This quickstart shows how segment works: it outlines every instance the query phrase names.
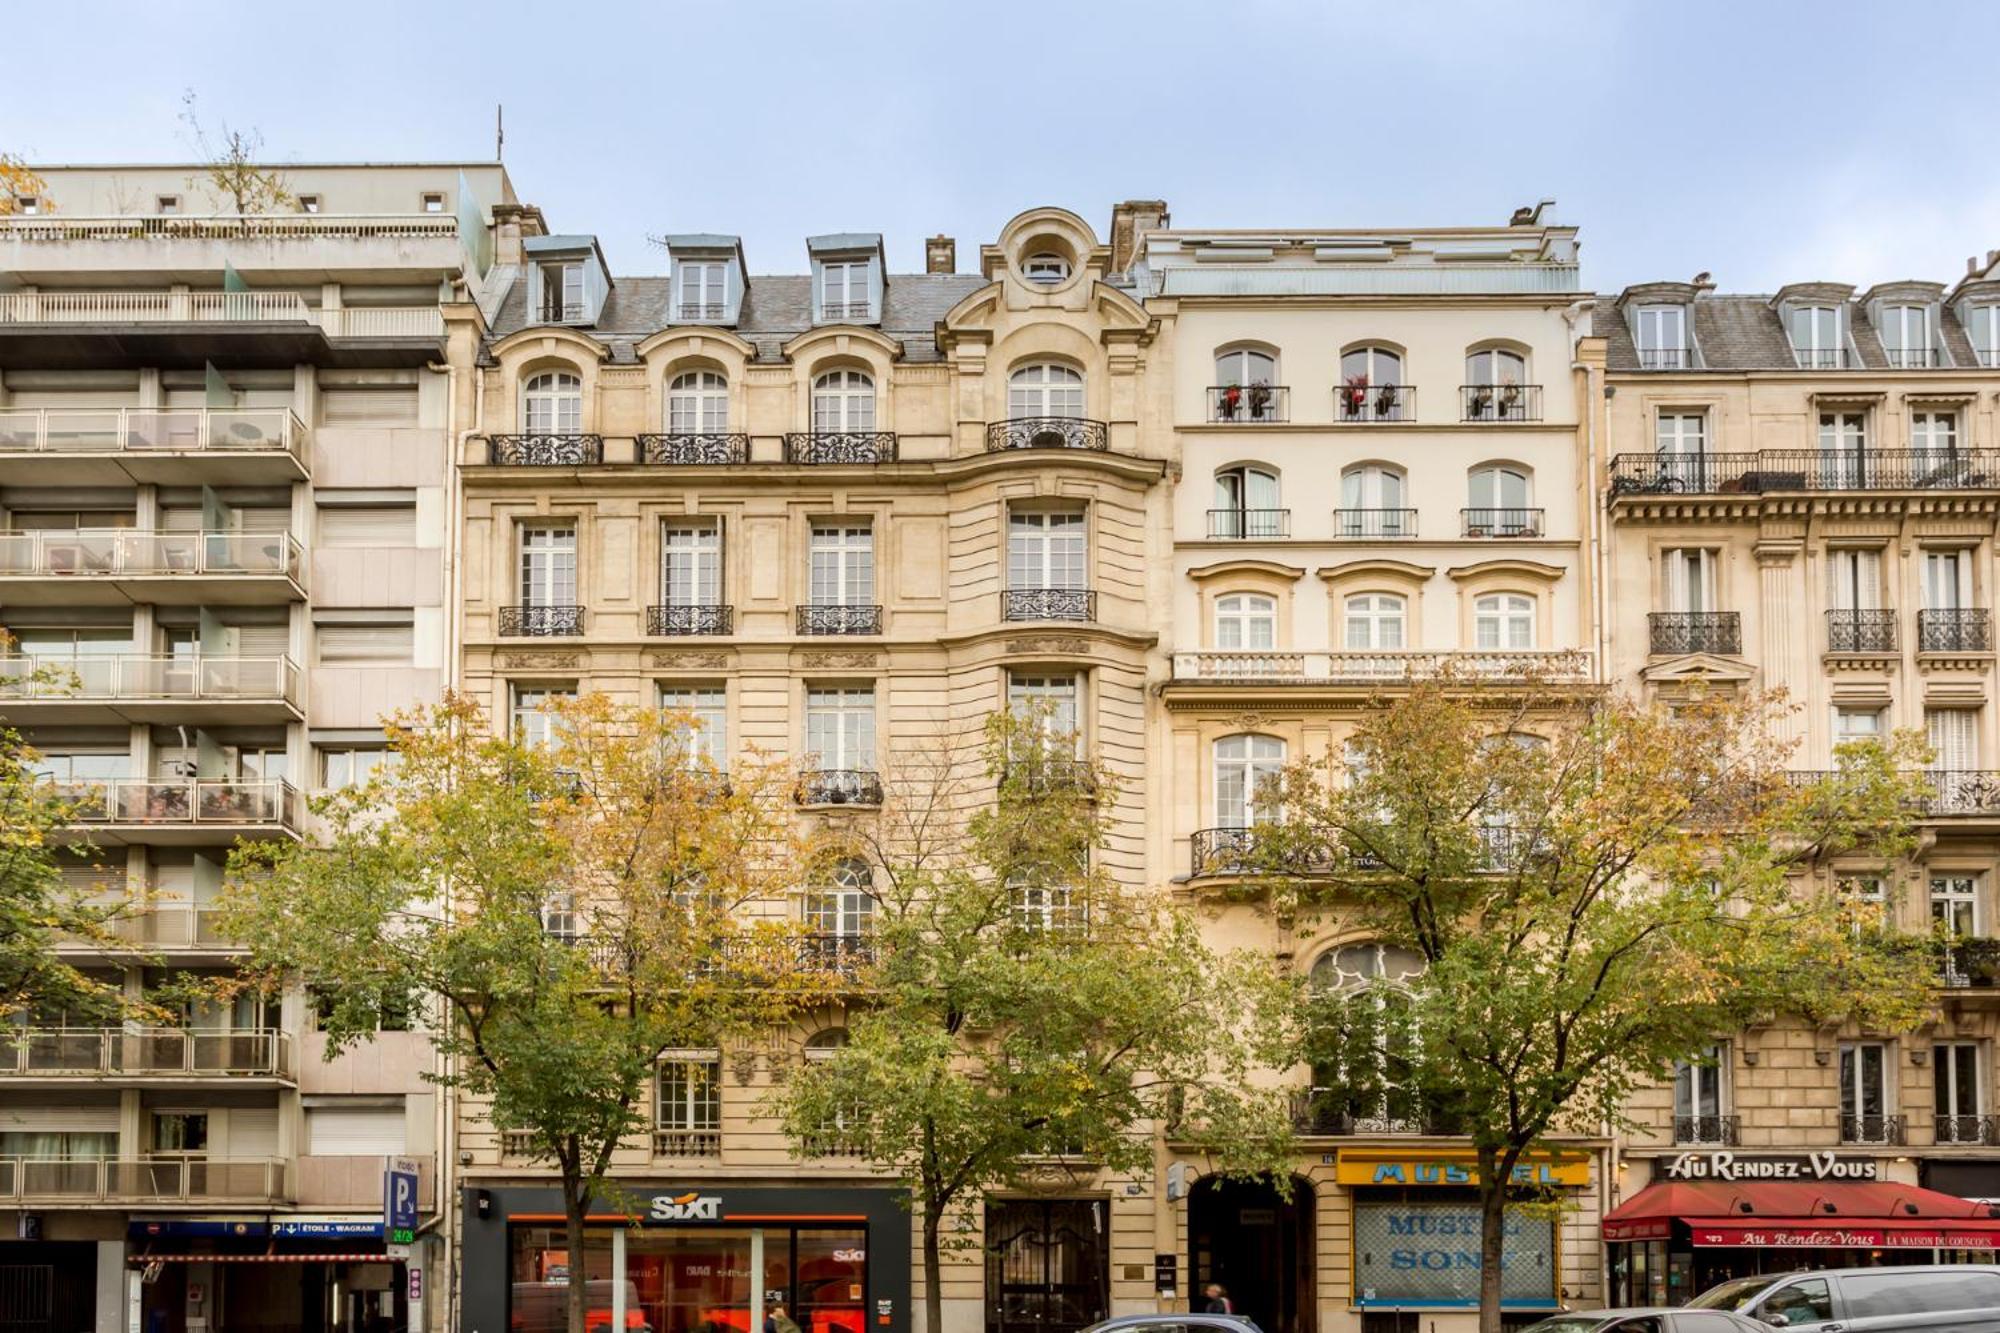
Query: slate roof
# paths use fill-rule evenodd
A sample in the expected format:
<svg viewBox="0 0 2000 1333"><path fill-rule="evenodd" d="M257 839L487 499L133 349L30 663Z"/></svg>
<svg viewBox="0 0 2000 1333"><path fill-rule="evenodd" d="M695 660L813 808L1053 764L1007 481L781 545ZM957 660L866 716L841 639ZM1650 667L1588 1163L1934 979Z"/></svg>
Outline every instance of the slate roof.
<svg viewBox="0 0 2000 1333"><path fill-rule="evenodd" d="M1691 327L1703 368L1715 370L1793 370L1798 366L1787 335L1770 295L1720 295L1704 293L1692 303ZM1641 369L1635 342L1623 313L1616 308L1617 294L1596 296L1593 331L1607 339L1607 367L1613 371L1637 371ZM1864 368L1887 370L1892 367L1862 302L1848 302L1850 329ZM1973 348L1951 305L1942 306L1940 329L1954 368L1975 368L1978 364Z"/></svg>

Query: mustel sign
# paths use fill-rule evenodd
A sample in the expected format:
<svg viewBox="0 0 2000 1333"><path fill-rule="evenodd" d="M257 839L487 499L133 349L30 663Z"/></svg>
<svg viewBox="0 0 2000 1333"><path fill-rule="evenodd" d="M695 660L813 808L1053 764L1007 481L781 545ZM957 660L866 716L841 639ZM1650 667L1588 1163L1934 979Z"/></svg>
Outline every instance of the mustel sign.
<svg viewBox="0 0 2000 1333"><path fill-rule="evenodd" d="M1660 1174L1663 1179L1689 1181L1713 1180L1730 1182L1750 1180L1873 1181L1880 1178L1877 1159L1842 1155L1828 1151L1781 1155L1742 1155L1727 1151L1685 1152L1663 1160Z"/></svg>
<svg viewBox="0 0 2000 1333"><path fill-rule="evenodd" d="M1473 1187L1479 1182L1475 1155L1461 1150L1419 1152L1391 1149L1340 1149L1335 1162L1335 1181L1347 1185L1407 1186L1430 1185ZM1589 1185L1589 1158L1580 1155L1536 1153L1515 1164L1511 1179L1515 1185L1580 1187Z"/></svg>

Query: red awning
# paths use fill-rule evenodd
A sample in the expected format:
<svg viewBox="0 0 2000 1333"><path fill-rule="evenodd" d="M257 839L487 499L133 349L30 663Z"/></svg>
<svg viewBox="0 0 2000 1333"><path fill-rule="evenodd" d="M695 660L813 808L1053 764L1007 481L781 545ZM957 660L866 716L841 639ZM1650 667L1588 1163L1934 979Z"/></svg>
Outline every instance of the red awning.
<svg viewBox="0 0 2000 1333"><path fill-rule="evenodd" d="M2000 1248L2000 1220L1987 1205L1922 1187L1877 1181L1656 1181L1603 1217L1602 1234L1606 1241L1667 1239L1676 1220L1688 1225L1695 1246L1889 1248Z"/></svg>

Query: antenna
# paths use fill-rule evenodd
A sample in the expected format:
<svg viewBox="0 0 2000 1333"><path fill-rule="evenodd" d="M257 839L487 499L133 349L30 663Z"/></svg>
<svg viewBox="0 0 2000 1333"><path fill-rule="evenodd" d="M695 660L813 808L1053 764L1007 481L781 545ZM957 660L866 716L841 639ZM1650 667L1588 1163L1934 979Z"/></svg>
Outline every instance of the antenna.
<svg viewBox="0 0 2000 1333"><path fill-rule="evenodd" d="M495 124L496 136L496 161L503 161L504 139L504 105L496 103L496 120Z"/></svg>

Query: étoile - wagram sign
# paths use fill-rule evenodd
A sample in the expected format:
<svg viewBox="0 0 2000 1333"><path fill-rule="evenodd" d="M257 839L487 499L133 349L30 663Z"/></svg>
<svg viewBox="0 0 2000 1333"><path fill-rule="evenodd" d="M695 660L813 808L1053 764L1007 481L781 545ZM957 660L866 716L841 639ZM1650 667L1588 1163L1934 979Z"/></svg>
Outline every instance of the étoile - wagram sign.
<svg viewBox="0 0 2000 1333"><path fill-rule="evenodd" d="M1879 1178L1877 1159L1842 1155L1828 1151L1778 1155L1744 1155L1727 1151L1682 1153L1665 1160L1662 1175L1668 1180L1829 1180L1872 1181Z"/></svg>

